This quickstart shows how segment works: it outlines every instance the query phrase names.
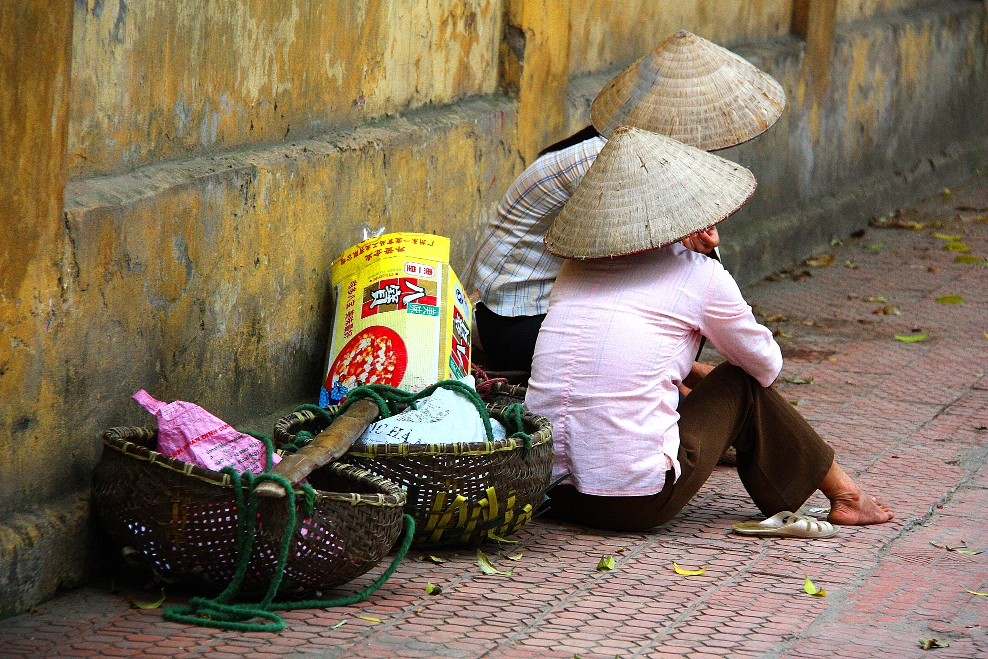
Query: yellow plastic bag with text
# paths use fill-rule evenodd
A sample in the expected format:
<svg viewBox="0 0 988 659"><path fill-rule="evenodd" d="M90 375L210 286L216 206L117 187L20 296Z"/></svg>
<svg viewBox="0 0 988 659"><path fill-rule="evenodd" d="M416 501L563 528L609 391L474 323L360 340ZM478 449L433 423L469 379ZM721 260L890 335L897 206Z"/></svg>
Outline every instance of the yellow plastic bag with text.
<svg viewBox="0 0 988 659"><path fill-rule="evenodd" d="M355 387L371 383L385 384L416 392L440 380L464 377L470 370L471 307L459 281L449 264L450 240L442 236L414 233L391 233L366 240L348 249L334 261L331 275L337 303L326 377L320 396L320 406L337 404Z"/></svg>

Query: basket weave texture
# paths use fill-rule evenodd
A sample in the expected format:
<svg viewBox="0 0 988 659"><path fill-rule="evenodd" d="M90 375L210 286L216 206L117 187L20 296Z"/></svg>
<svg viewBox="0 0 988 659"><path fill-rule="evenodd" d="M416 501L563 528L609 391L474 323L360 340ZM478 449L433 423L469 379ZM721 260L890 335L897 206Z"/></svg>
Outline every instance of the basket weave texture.
<svg viewBox="0 0 988 659"><path fill-rule="evenodd" d="M214 591L224 588L235 573L237 558L237 513L230 476L164 456L152 449L156 446L156 430L147 428L114 428L102 433L105 450L93 476L93 509L115 543L126 548L129 556L164 577L177 579L188 585ZM384 558L401 533L405 495L397 486L354 466L331 464L308 480L317 489L312 517L303 520L300 506L281 593L302 594L343 584L370 570ZM260 499L255 539L242 591L254 591L266 588L275 570L287 514L283 499Z"/></svg>
<svg viewBox="0 0 988 659"><path fill-rule="evenodd" d="M405 512L414 518L416 526L415 544L419 546L478 545L495 535L500 537L516 532L527 522L543 500L543 492L550 480L553 459L552 430L549 420L526 411L521 414L524 428L531 438L531 447L527 452L523 441L517 437L498 441L437 444L417 444L357 443L340 461L360 467L405 489L408 498ZM274 427L274 441L279 445L293 441L296 434L303 429L316 434L326 427L326 421L309 411L302 410L284 417ZM492 418L504 421L505 406L488 404L487 408Z"/></svg>

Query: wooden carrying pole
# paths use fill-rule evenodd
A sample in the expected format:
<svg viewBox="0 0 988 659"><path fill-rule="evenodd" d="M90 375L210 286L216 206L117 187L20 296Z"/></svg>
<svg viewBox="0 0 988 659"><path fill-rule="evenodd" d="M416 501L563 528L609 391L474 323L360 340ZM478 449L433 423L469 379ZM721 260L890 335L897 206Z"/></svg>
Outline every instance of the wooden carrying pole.
<svg viewBox="0 0 988 659"><path fill-rule="evenodd" d="M309 444L288 456L272 468L270 473L282 476L294 485L307 477L316 469L343 456L368 426L376 420L380 413L377 404L367 399L363 399L355 402ZM257 485L255 491L259 496L283 497L287 494L281 486L273 482L266 481Z"/></svg>

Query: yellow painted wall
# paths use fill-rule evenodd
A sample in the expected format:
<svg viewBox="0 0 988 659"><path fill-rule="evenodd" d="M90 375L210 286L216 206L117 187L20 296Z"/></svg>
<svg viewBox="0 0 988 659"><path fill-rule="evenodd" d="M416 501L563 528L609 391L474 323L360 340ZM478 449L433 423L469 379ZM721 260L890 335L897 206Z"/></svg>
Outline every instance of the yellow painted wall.
<svg viewBox="0 0 988 659"><path fill-rule="evenodd" d="M149 163L235 147L298 140L346 124L428 104L446 104L464 96L491 93L495 90L503 8L501 0L241 0L82 0L76 2L70 135L70 177L117 173Z"/></svg>
<svg viewBox="0 0 988 659"><path fill-rule="evenodd" d="M52 365L48 359L55 344L63 306L59 283L62 248L62 210L70 61L71 3L64 0L40 0L28 3L4 2L0 4L0 125L4 142L0 154L0 378L0 513L8 512L12 504L21 501L12 493L14 483L24 487L47 469L47 460L60 438L52 438L51 429L60 426L59 417L66 414L65 399L51 394L48 370ZM30 456L30 460L14 466L10 460L15 453ZM66 474L57 468L51 477L62 480Z"/></svg>
<svg viewBox="0 0 988 659"><path fill-rule="evenodd" d="M331 261L357 239L360 224L454 236L453 264L461 272L504 186L520 172L520 158L507 146L515 142L513 104L475 101L448 113L428 113L412 122L397 118L331 139L311 139L290 146L154 165L132 174L69 183L66 190L64 302L39 362L45 376L30 401L44 445L1 440L0 482L10 506L51 499L84 484L102 449L96 433L110 426L154 423L129 396L142 387L163 400L192 400L233 423L259 417L301 401L316 401L333 309L329 285ZM40 448L44 450L44 469L37 469Z"/></svg>
<svg viewBox="0 0 988 659"><path fill-rule="evenodd" d="M934 3L938 0L838 0L837 11L837 22L844 22L876 15L898 10L906 9L922 5Z"/></svg>
<svg viewBox="0 0 988 659"><path fill-rule="evenodd" d="M793 0L587 0L572 3L572 35L570 71L575 74L591 72L632 61L646 53L672 32L684 29L725 45L783 35L789 33Z"/></svg>

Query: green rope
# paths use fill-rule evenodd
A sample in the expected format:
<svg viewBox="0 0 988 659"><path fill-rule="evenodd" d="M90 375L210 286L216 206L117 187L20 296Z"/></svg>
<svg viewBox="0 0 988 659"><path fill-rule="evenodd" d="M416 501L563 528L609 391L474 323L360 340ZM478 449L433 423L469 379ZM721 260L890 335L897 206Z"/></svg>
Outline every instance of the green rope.
<svg viewBox="0 0 988 659"><path fill-rule="evenodd" d="M503 415L506 421L510 422L514 427L516 431L508 438L522 438L524 443L523 458L527 458L529 452L532 446L532 441L531 436L524 431L524 427L522 415L524 411L524 407L522 403L512 403L505 408Z"/></svg>
<svg viewBox="0 0 988 659"><path fill-rule="evenodd" d="M340 406L335 414L331 414L324 409L313 405L300 405L295 411L311 411L330 423L358 400L369 399L377 404L382 418L387 418L400 412L402 406L407 406L417 410L416 401L429 396L441 387L461 394L473 404L483 422L488 441L494 442L490 416L484 403L473 387L456 380L445 380L436 383L416 393L381 384L370 384L354 388L347 393L345 402ZM299 436L303 434L312 435L306 431L298 431L293 445L299 445Z"/></svg>
<svg viewBox="0 0 988 659"><path fill-rule="evenodd" d="M243 631L282 631L285 627L285 620L272 611L342 606L362 601L382 586L394 572L407 553L414 536L414 521L409 515L404 515L405 538L391 565L378 579L362 592L350 597L333 600L309 600L298 602L273 603L282 582L296 524L296 496L289 481L281 476L267 473L255 476L249 472L239 473L229 467L221 471L231 476L238 519L237 524L237 560L235 572L228 586L214 598L192 597L187 606L166 608L163 615L166 620L200 626ZM249 565L256 530L258 498L254 490L255 485L266 481L275 482L286 490L285 502L287 518L274 572L265 596L259 603L229 604L239 591ZM301 487L304 495L303 516L311 517L315 501L315 491L309 484ZM257 618L265 619L267 623L248 622ZM245 487L248 493L245 506Z"/></svg>

